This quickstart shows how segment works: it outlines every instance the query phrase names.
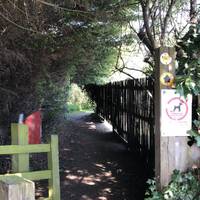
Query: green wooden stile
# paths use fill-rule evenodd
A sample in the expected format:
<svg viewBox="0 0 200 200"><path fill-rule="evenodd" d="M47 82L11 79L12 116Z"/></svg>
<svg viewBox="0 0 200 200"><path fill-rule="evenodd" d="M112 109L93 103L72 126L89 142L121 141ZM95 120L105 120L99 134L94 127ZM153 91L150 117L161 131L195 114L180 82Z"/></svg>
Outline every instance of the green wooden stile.
<svg viewBox="0 0 200 200"><path fill-rule="evenodd" d="M51 135L50 144L40 144L28 145L28 127L23 124L11 124L11 141L12 145L6 145L0 146L0 155L12 155L12 168L14 173L10 174L0 175L0 180L4 179L8 176L20 176L32 181L41 180L45 179L49 180L49 198L39 198L45 200L60 200L60 185L59 166L58 135ZM48 170L37 171L29 172L29 153L44 153L45 151L48 155Z"/></svg>
<svg viewBox="0 0 200 200"><path fill-rule="evenodd" d="M28 145L28 128L26 125L22 124L11 124L11 144L14 145ZM24 154L14 155L12 157L12 169L14 173L19 172L28 172L29 170L29 154L25 153Z"/></svg>
<svg viewBox="0 0 200 200"><path fill-rule="evenodd" d="M51 135L50 146L51 144L51 152L48 153L48 168L52 170L52 177L53 178L49 179L49 198L52 198L54 200L60 200L60 184L59 167L59 160L58 143L58 136L56 135Z"/></svg>

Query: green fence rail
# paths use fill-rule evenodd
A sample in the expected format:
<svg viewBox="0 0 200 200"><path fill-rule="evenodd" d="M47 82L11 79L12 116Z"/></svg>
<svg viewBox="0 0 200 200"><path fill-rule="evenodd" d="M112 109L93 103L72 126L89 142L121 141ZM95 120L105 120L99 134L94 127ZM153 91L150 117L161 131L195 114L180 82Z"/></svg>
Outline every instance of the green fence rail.
<svg viewBox="0 0 200 200"><path fill-rule="evenodd" d="M8 145L0 146L0 155L12 155L12 168L13 174L8 174L0 175L0 180L3 180L6 176L10 176L17 175L25 178L32 181L41 180L49 180L49 194L48 198L43 198L46 200L60 200L60 178L59 173L58 140L58 135L51 135L50 139L49 144L44 144L28 145L28 129L26 125L20 124L11 124L11 135L12 145ZM29 153L47 153L48 157L48 170L36 171L29 172Z"/></svg>

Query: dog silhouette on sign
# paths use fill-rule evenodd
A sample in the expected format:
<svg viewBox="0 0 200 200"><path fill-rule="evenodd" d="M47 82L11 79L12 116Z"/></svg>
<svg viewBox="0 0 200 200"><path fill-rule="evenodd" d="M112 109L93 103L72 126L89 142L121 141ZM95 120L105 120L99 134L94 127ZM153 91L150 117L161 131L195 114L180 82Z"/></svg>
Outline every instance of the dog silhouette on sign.
<svg viewBox="0 0 200 200"><path fill-rule="evenodd" d="M177 109L179 113L180 111L181 113L181 108L182 104L180 101L179 105L174 105L173 111L174 113Z"/></svg>

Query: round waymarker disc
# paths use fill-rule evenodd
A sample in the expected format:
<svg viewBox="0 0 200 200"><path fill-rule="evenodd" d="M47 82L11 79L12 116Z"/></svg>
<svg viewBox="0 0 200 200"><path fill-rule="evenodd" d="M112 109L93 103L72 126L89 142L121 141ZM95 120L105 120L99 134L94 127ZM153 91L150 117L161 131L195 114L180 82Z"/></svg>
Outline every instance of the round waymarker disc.
<svg viewBox="0 0 200 200"><path fill-rule="evenodd" d="M168 72L164 72L160 77L160 81L163 85L168 86L172 86L174 82L174 78L173 74Z"/></svg>
<svg viewBox="0 0 200 200"><path fill-rule="evenodd" d="M164 53L162 53L160 57L160 59L161 63L165 65L169 65L172 61L172 57L166 52Z"/></svg>

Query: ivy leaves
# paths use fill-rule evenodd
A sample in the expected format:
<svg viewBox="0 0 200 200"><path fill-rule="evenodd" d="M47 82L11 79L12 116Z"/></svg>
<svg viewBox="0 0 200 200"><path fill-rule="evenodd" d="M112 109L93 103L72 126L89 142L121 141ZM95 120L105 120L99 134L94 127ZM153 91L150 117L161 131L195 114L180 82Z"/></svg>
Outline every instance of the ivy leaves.
<svg viewBox="0 0 200 200"><path fill-rule="evenodd" d="M200 36L199 27L198 25L196 26L191 26L190 29L187 34L183 37L181 41L178 42L178 50L179 48L177 55L178 62L177 75L176 81L177 87L178 92L182 95L187 96L188 94L192 94L196 96L200 94ZM192 123L194 123L194 130L187 131L189 135L190 133L190 140L187 144L191 145L195 142L199 148L200 146L200 136L199 132L200 126L200 121L196 120Z"/></svg>
<svg viewBox="0 0 200 200"><path fill-rule="evenodd" d="M146 192L147 198L146 196L145 200L183 200L199 200L200 192L200 183L194 173L190 171L186 173L181 173L180 171L176 170L174 170L171 180L171 181L168 186L165 187L162 192L159 192L156 188L155 180L148 180L149 187L147 193Z"/></svg>
<svg viewBox="0 0 200 200"><path fill-rule="evenodd" d="M194 120L194 123L193 121L195 128L195 129L188 131L188 134L190 134L190 136L194 138L196 142L196 144L199 148L200 146L200 121L196 120Z"/></svg>
<svg viewBox="0 0 200 200"><path fill-rule="evenodd" d="M192 94L196 95L200 94L200 35L198 31L198 26L194 27L191 27L190 31L180 40L177 44L179 50L178 51L177 57L178 61L177 76L176 80L177 88L181 94L187 95L192 93Z"/></svg>

